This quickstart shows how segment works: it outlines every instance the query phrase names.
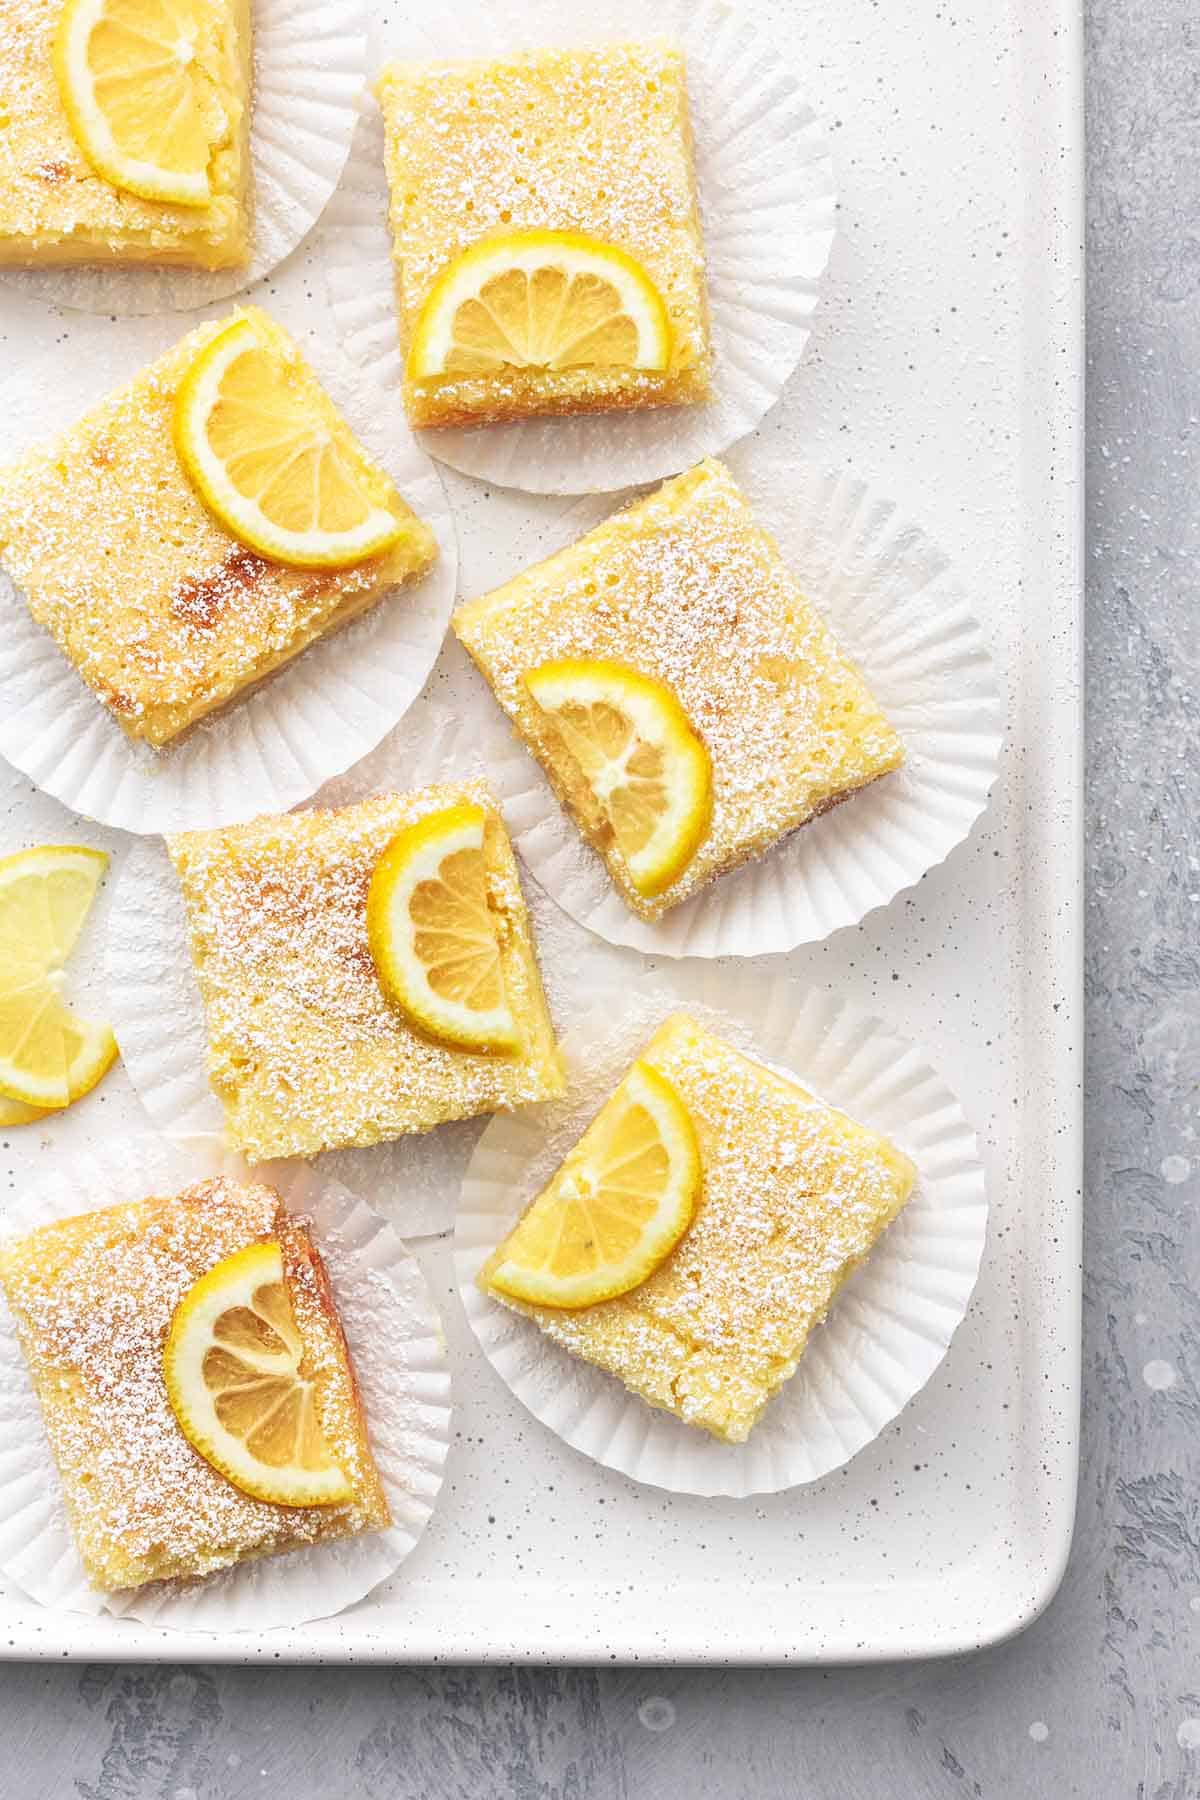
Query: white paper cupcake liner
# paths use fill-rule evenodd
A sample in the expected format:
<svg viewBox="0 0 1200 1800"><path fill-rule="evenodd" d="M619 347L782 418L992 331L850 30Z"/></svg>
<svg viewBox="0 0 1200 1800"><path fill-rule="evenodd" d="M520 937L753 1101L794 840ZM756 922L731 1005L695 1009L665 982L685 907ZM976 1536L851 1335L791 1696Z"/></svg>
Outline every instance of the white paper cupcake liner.
<svg viewBox="0 0 1200 1800"><path fill-rule="evenodd" d="M408 504L431 527L438 541L438 559L426 577L391 593L351 624L312 645L262 684L161 752L131 740L34 620L14 583L0 571L0 754L45 791L88 818L135 833L159 833L221 825L268 811L285 811L369 752L398 721L423 687L443 641L458 582L455 527L439 474L408 433L396 395L382 396L364 374L325 350L313 357L317 371L359 438L385 467ZM134 371L120 364L118 343L110 385L115 388Z"/></svg>
<svg viewBox="0 0 1200 1800"><path fill-rule="evenodd" d="M367 79L368 0L253 0L255 85L251 129L254 206L251 260L245 268L218 271L110 266L4 271L2 283L24 295L77 310L119 317L193 309L238 293L267 274L295 250L323 213L343 174Z"/></svg>
<svg viewBox="0 0 1200 1800"><path fill-rule="evenodd" d="M180 1139L219 1140L224 1132L224 1112L208 1081L204 1013L189 951L186 914L180 885L163 843L143 838L126 855L108 914L104 962L105 1004L130 1078L153 1123L164 1133ZM370 1200L409 1239L449 1231L463 1173L486 1120L474 1118L370 1147L327 1151L315 1160L320 1172ZM319 803L338 806L386 789L409 792L438 781L461 779L481 772L482 765L471 749L471 724L423 700L414 713L369 759L319 793Z"/></svg>
<svg viewBox="0 0 1200 1800"><path fill-rule="evenodd" d="M615 1028L611 1001L573 1024L563 1043L571 1076L570 1095L533 1118L497 1118L482 1136L464 1183L454 1239L455 1270L468 1319L486 1357L526 1409L573 1448L635 1480L672 1491L741 1498L814 1481L851 1459L883 1430L934 1374L966 1312L986 1240L987 1202L976 1140L960 1105L920 1051L841 999L789 983L750 978L736 967L694 966L641 984ZM583 1362L543 1335L534 1322L483 1295L474 1282L485 1260L577 1139L662 1017L680 1005L757 1059L791 1071L822 1098L892 1138L918 1165L919 1183L910 1202L836 1297L825 1324L814 1331L794 1376L770 1402L746 1444L725 1445L629 1393L617 1379Z"/></svg>
<svg viewBox="0 0 1200 1800"><path fill-rule="evenodd" d="M997 674L981 629L943 552L889 500L849 473L798 465L785 452L758 441L736 448L726 459L763 525L772 532L803 591L823 615L906 744L906 765L799 830L760 859L718 880L653 924L631 914L602 865L559 804L535 760L513 735L507 718L493 705L480 750L520 855L533 876L573 918L612 943L671 957L781 953L856 923L932 870L964 839L985 809L999 763L1004 720ZM597 504L589 500L555 524L565 544L597 522Z"/></svg>
<svg viewBox="0 0 1200 1800"><path fill-rule="evenodd" d="M714 349L714 398L706 405L424 432L428 452L463 473L516 489L563 494L615 489L663 478L752 432L778 398L804 352L833 240L836 203L832 159L826 134L774 43L717 0L667 0L651 13L637 0L534 0L517 8L510 0L471 0L452 9L411 12L382 31L384 55L415 60L497 55L549 45L661 36L677 41L686 59ZM342 188L330 207L327 274L333 314L352 354L397 389L401 374L386 205L381 122L376 114L357 135Z"/></svg>
<svg viewBox="0 0 1200 1800"><path fill-rule="evenodd" d="M329 1273L360 1386L374 1453L394 1520L386 1531L247 1562L193 1584L167 1582L119 1595L101 1595L89 1587L71 1537L39 1406L8 1310L0 1297L0 1570L25 1592L47 1606L93 1614L105 1612L180 1631L225 1633L293 1626L339 1612L392 1575L417 1544L437 1502L450 1442L450 1379L440 1321L420 1268L388 1224L341 1188L299 1164L276 1163L252 1171L214 1150L184 1149L149 1135L117 1142L71 1161L0 1210L0 1231L17 1235L59 1218L151 1194L175 1192L192 1182L220 1172L275 1185L293 1212L308 1214Z"/></svg>

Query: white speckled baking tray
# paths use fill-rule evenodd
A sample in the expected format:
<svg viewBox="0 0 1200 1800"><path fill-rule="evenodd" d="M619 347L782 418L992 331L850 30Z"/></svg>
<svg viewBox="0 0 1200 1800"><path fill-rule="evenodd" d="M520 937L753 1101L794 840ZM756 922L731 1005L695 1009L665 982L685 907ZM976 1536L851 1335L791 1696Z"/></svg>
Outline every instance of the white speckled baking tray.
<svg viewBox="0 0 1200 1800"><path fill-rule="evenodd" d="M880 6L873 0L760 0L756 9L804 64L806 88L827 119L838 160L842 227L808 357L762 429L799 458L854 467L921 519L963 570L1008 682L1011 733L993 806L970 840L917 888L859 926L769 965L847 995L926 1047L979 1127L991 1184L992 1230L979 1289L944 1364L893 1426L843 1470L810 1487L751 1502L691 1499L640 1487L577 1456L526 1417L476 1350L454 1297L445 1244L418 1247L448 1319L459 1409L442 1508L399 1578L340 1618L277 1634L187 1638L120 1621L53 1615L0 1590L0 1654L91 1659L840 1661L951 1653L1006 1636L1033 1618L1056 1589L1073 1516L1079 1364L1080 1002L1080 23L1076 0L1016 0L1002 7ZM48 382L88 395L88 351L120 332L133 367L178 334L179 318L111 321L56 313L0 295L1 460L46 426ZM452 475L467 595L485 590L554 543L564 503L495 492ZM60 1154L143 1122L120 1071L70 1116L0 1143L5 1186L23 1185ZM0 850L75 837L120 851L120 844L0 770ZM618 991L638 977L639 957L595 943L542 900L544 956ZM256 296L302 333L325 335L320 232ZM451 647L434 680L445 698L478 705L474 678Z"/></svg>

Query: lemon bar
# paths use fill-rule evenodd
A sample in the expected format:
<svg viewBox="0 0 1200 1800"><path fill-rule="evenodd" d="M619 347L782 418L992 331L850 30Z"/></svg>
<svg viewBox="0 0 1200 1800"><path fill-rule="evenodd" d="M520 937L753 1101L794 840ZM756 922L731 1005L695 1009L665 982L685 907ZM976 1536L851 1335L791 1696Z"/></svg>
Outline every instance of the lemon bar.
<svg viewBox="0 0 1200 1800"><path fill-rule="evenodd" d="M92 166L73 135L53 68L53 46L64 0L0 0L0 265L35 267L81 264L146 264L213 270L242 267L249 259L251 226L250 126L252 66L250 0L208 0L198 14L199 30L193 54L209 79L212 104L220 108L227 125L213 150L208 171L210 197L205 205L179 205L148 199L114 185Z"/></svg>
<svg viewBox="0 0 1200 1800"><path fill-rule="evenodd" d="M613 882L635 915L653 921L719 876L768 851L778 840L903 763L903 744L823 621L802 593L723 464L708 459L600 525L573 545L457 611L453 626L584 836L603 858ZM711 816L691 860L663 892L639 892L603 807L553 720L533 699L527 682L532 671L563 659L601 660L663 684L680 705L711 758Z"/></svg>
<svg viewBox="0 0 1200 1800"><path fill-rule="evenodd" d="M528 416L699 402L709 397L711 357L703 253L683 60L668 44L652 41L583 49L548 49L490 62L394 64L383 70L375 88L384 116L399 332L407 367L422 314L439 278L461 255L491 238L512 233L549 231L575 233L634 260L662 299L669 326L669 353L663 367L506 365L481 372L464 368L418 379L406 372L404 396L409 418L419 427L517 419Z"/></svg>
<svg viewBox="0 0 1200 1800"><path fill-rule="evenodd" d="M514 1302L488 1284L499 1250L480 1274L483 1290L536 1320L544 1333L582 1359L616 1376L644 1400L729 1443L745 1442L770 1398L792 1377L813 1328L822 1322L838 1290L911 1196L917 1170L891 1142L819 1100L794 1080L749 1058L681 1012L662 1023L640 1057L671 1083L690 1113L699 1143L703 1170L702 1196L693 1223L681 1242L642 1284L619 1297L573 1311Z"/></svg>
<svg viewBox="0 0 1200 1800"><path fill-rule="evenodd" d="M90 1582L101 1590L130 1589L165 1578L194 1578L248 1559L382 1529L390 1522L333 1296L305 1223L290 1217L275 1190L222 1177L198 1183L173 1196L144 1198L57 1222L0 1245L0 1279L37 1392L72 1531ZM228 1256L269 1241L280 1246L284 1288L302 1349L299 1372L308 1382L324 1442L346 1478L350 1500L318 1506L281 1505L253 1498L192 1447L179 1424L164 1378L164 1352L176 1310L192 1285Z"/></svg>
<svg viewBox="0 0 1200 1800"><path fill-rule="evenodd" d="M159 748L284 664L314 640L350 621L398 586L425 573L437 553L432 532L407 507L382 469L371 465L377 500L405 523L392 548L345 568L305 569L271 561L231 535L200 499L174 449L173 412L178 385L198 354L237 317L251 320L260 339L284 360L291 378L313 402L334 444L355 445L348 429L289 336L258 308L249 308L202 325L48 448L35 450L0 475L0 563L23 592L30 611L129 735Z"/></svg>
<svg viewBox="0 0 1200 1800"><path fill-rule="evenodd" d="M225 1109L228 1139L252 1161L385 1141L447 1122L542 1100L563 1092L563 1070L541 984L512 848L484 782L473 781L454 787L431 787L407 796L386 793L340 809L311 809L213 832L181 834L168 841L187 907L191 949L207 1020L210 1080ZM410 1026L384 994L370 949L365 908L370 879L383 854L400 829L463 800L484 807L488 905L497 930L505 995L521 1036L520 1050L511 1055L483 1055L445 1046Z"/></svg>

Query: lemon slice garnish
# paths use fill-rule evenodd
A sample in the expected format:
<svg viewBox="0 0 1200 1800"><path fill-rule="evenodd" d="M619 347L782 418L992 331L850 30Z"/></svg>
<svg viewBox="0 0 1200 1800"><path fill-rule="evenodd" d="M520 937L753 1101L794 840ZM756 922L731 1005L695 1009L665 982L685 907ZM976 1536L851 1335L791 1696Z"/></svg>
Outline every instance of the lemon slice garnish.
<svg viewBox="0 0 1200 1800"><path fill-rule="evenodd" d="M112 184L147 199L186 206L206 206L211 198L209 168L214 151L230 138L231 124L220 101L215 74L222 54L214 29L214 10L202 0L65 0L55 38L53 62L60 95L72 133L90 164Z"/></svg>
<svg viewBox="0 0 1200 1800"><path fill-rule="evenodd" d="M528 230L489 237L467 250L442 272L425 302L409 350L408 373L415 380L454 374L491 374L506 368L570 369L583 366L667 370L672 353L671 329L662 296L641 264L618 247L578 233Z"/></svg>
<svg viewBox="0 0 1200 1800"><path fill-rule="evenodd" d="M428 815L396 835L376 866L368 891L367 924L371 953L384 991L417 1029L443 1044L475 1052L518 1052L522 1043L505 993L498 918L490 902L485 846L486 815L482 807L465 802Z"/></svg>
<svg viewBox="0 0 1200 1800"><path fill-rule="evenodd" d="M28 1108L61 1109L93 1088L115 1060L118 1049L109 1026L80 1021L61 1000L62 972L93 901L109 859L103 852L78 846L46 846L0 859L0 1094Z"/></svg>
<svg viewBox="0 0 1200 1800"><path fill-rule="evenodd" d="M483 1285L505 1296L532 1304L561 1308L585 1307L627 1292L644 1282L673 1250L692 1223L701 1194L702 1168L695 1130L689 1112L674 1087L647 1062L634 1065L544 1191L534 1201L485 1266Z"/></svg>
<svg viewBox="0 0 1200 1800"><path fill-rule="evenodd" d="M387 479L366 457L306 369L263 338L250 318L236 319L198 354L179 386L174 413L175 445L185 471L207 506L227 529L244 543L274 561L299 567L346 567L382 552L402 537L405 522L377 497Z"/></svg>
<svg viewBox="0 0 1200 1800"><path fill-rule="evenodd" d="M563 747L575 763L609 821L616 847L639 894L652 898L671 886L691 860L710 826L712 803L712 776L710 755L671 690L661 682L612 662L569 659L545 664L524 676L532 699L555 724Z"/></svg>
<svg viewBox="0 0 1200 1800"><path fill-rule="evenodd" d="M314 1387L304 1370L304 1349L287 1292L279 1243L257 1243L224 1259L192 1285L177 1307L164 1349L163 1372L170 1403L184 1435L201 1456L240 1489L257 1499L281 1505L305 1507L345 1502L353 1498L353 1487L331 1456L320 1426Z"/></svg>

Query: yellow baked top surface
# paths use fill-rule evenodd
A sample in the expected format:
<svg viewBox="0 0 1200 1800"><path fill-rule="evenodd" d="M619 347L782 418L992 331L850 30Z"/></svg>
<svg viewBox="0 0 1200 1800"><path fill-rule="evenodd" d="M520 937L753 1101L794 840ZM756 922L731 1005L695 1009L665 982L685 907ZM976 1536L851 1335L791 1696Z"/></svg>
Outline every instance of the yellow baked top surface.
<svg viewBox="0 0 1200 1800"><path fill-rule="evenodd" d="M674 1085L693 1117L703 1160L703 1194L694 1224L679 1245L645 1283L624 1296L573 1312L513 1304L571 1352L613 1374L650 1403L729 1442L745 1441L767 1401L794 1372L811 1330L821 1322L838 1288L909 1198L917 1175L910 1161L886 1139L811 1096L803 1087L739 1052L684 1013L665 1020L641 1055Z"/></svg>
<svg viewBox="0 0 1200 1800"><path fill-rule="evenodd" d="M99 1210L47 1226L0 1247L0 1278L36 1386L72 1529L91 1582L108 1590L162 1578L200 1575L250 1557L355 1534L389 1523L328 1291L315 1274L306 1230L287 1215L275 1190L218 1177L178 1193ZM281 1242L289 1296L316 1387L321 1421L331 1447L356 1491L352 1503L313 1508L282 1507L251 1499L193 1450L175 1420L162 1375L162 1350L175 1308L194 1281L228 1255L270 1237Z"/></svg>
<svg viewBox="0 0 1200 1800"><path fill-rule="evenodd" d="M702 398L707 390L710 355L703 252L693 173L691 131L682 58L667 44L654 41L575 50L545 50L493 62L392 64L375 85L385 121L400 337L406 353L422 308L439 273L462 252L489 234L535 228L581 232L617 246L642 264L666 303L675 337L671 368L665 376L631 370L594 372L572 371L555 380L541 372L511 381L513 411L532 410L538 384L580 404L615 404L621 388L645 401ZM487 375L407 384L409 401L430 412L487 410L506 379Z"/></svg>
<svg viewBox="0 0 1200 1800"><path fill-rule="evenodd" d="M336 810L314 809L218 831L183 834L168 841L187 905L192 952L206 1015L211 1083L226 1109L229 1136L252 1160L383 1141L452 1120L520 1105L562 1093L562 1068L545 1003L514 857L485 783L474 781L403 796L388 793ZM487 809L484 847L490 899L500 929L504 990L525 1043L521 1055L478 1055L442 1046L418 1034L386 999L368 947L366 893L376 863L399 828L465 799Z"/></svg>
<svg viewBox="0 0 1200 1800"><path fill-rule="evenodd" d="M719 874L763 852L817 813L903 761L902 743L815 609L807 601L723 464L709 459L608 520L573 545L456 612L453 626L590 841L599 850L628 905L642 917L656 918ZM707 747L712 760L713 810L709 832L678 881L651 901L638 894L573 761L528 694L522 677L544 662L571 657L610 660L667 684Z"/></svg>
<svg viewBox="0 0 1200 1800"><path fill-rule="evenodd" d="M176 387L197 353L230 322L228 318L201 325L109 399L93 408L54 445L32 451L0 476L0 562L25 595L31 612L130 734L162 745L314 640L428 567L437 552L432 533L405 505L382 468L374 468L375 498L407 518L408 530L385 554L342 570L299 570L271 563L239 543L205 508L179 461L171 434ZM242 308L318 399L332 432L349 438L350 432L289 336L261 310Z"/></svg>
<svg viewBox="0 0 1200 1800"><path fill-rule="evenodd" d="M249 0L211 0L212 41L204 51L212 70L217 94L229 120L228 138L214 153L210 171L212 202L203 208L176 206L146 200L115 187L92 168L75 140L60 99L52 63L52 44L63 0L0 0L0 262L147 261L216 268L239 265L249 254L251 22Z"/></svg>

